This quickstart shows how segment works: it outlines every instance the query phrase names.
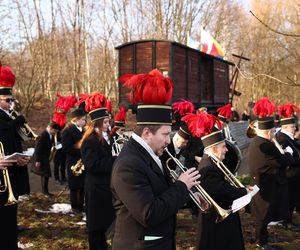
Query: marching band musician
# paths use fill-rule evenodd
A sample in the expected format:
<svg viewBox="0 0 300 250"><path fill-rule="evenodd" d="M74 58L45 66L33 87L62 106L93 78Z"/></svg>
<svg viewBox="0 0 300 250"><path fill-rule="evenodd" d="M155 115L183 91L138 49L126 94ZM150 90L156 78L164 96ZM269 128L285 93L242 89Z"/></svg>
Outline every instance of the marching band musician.
<svg viewBox="0 0 300 250"><path fill-rule="evenodd" d="M261 249L274 249L268 243L269 239L267 227L269 222L283 220L288 217L288 190L286 176L285 174L286 168L290 163L292 158L290 153L284 153L277 142L274 139L274 118L272 115L276 108L275 104L270 101L266 96L257 101L253 108L253 113L258 116L258 120L256 128L256 135L250 144L248 151L248 161L251 180L251 184L256 184L260 189L259 193L252 199L251 208L251 213L255 220L255 229L257 245L261 247Z"/></svg>
<svg viewBox="0 0 300 250"><path fill-rule="evenodd" d="M159 71L155 69L146 74L139 74L135 75L127 74L120 78L120 82L124 82L124 86L132 87L131 96L131 101L135 103L142 102L137 108L137 125L130 140L125 145L114 164L111 181L111 187L115 200L114 205L116 213L116 223L112 249L114 250L133 249L131 250L144 249L168 250L176 248L175 237L176 215L177 211L190 199L188 190L200 182L196 181L199 177L198 172L194 169L190 169L180 175L176 181L172 183L165 171L159 158L162 154L165 148L170 142L170 137L172 120L171 113L171 107L164 104L170 100L172 93L172 83L170 79L163 76Z"/></svg>
<svg viewBox="0 0 300 250"><path fill-rule="evenodd" d="M298 225L292 222L292 218L293 212L296 206L300 201L300 196L298 192L300 188L300 145L296 141L294 137L296 129L295 123L295 119L293 115L295 111L299 111L299 108L291 103L286 103L281 106L278 110L281 117L280 120L281 130L276 133L276 139L285 151L288 147L291 153L292 151L293 161L288 167L287 172L288 187L289 199L289 215L284 225L289 229L299 229L300 225Z"/></svg>
<svg viewBox="0 0 300 250"><path fill-rule="evenodd" d="M201 137L202 142L204 146L204 154L199 164L198 169L201 175L200 180L201 185L205 190L218 205L224 209L229 209L234 200L239 198L247 194L248 190L252 190L251 186L249 189L233 186L226 178L223 172L218 166L216 160L221 162L225 157L227 150L225 142L225 137L220 129L221 125L218 118L210 114L204 113L200 113L196 114L191 114L184 117L183 120L187 123L189 130L193 136ZM206 213L200 213L198 219L197 245L195 249L204 250L221 250L230 249L241 250L245 249L244 244L239 214L238 212L229 214L225 219L216 223L219 215L216 210L212 208L211 210ZM218 129L214 127L218 125Z"/></svg>
<svg viewBox="0 0 300 250"><path fill-rule="evenodd" d="M112 140L113 146L112 144L114 154L118 154L121 149L120 146L118 149L117 147L121 145L124 145L129 139L129 137L128 136L124 134L125 130L126 112L126 110L123 104L120 110L116 115L114 118L114 123L113 127L111 131L111 135L110 137Z"/></svg>
<svg viewBox="0 0 300 250"><path fill-rule="evenodd" d="M52 121L48 124L47 128L42 132L36 144L35 149L35 156L36 160L33 172L41 176L41 181L42 191L44 195L49 197L53 196L53 194L49 192L48 187L49 178L51 177L50 158L51 148L52 150L53 144L53 139L56 134L60 129L61 128L59 124L55 121L55 116Z"/></svg>
<svg viewBox="0 0 300 250"><path fill-rule="evenodd" d="M12 94L12 89L15 83L15 76L9 67L3 67L0 63L0 140L3 145L5 155L9 155L18 152L22 152L22 148L20 148L20 139L18 138L17 131L25 122L24 116L18 116L13 120L9 111L14 100ZM3 229L0 235L1 249L10 250L14 250L18 249L17 241L17 204L5 206L8 198L8 191L0 192L0 217L1 225ZM24 182L22 173L20 172L21 166L26 166L29 160L29 157L19 157L16 162L14 162L12 166L7 167L14 197L18 199L19 194L23 193L22 186ZM4 187L2 170L1 172L1 188ZM6 165L6 161L2 159L0 165Z"/></svg>
<svg viewBox="0 0 300 250"><path fill-rule="evenodd" d="M80 150L78 144L81 139L84 132L84 127L86 124L86 115L85 111L81 108L76 108L78 109L73 110L70 114L71 121L66 126L62 132L62 143L63 149L66 154L66 164L68 180L68 184L70 191L70 201L73 212L84 212L84 173L76 177L72 172L71 167L76 164L81 157Z"/></svg>
<svg viewBox="0 0 300 250"><path fill-rule="evenodd" d="M98 92L93 92L85 101L85 107L89 114L91 121L88 125L86 130L80 142L82 161L86 169L85 190L85 196L88 236L90 250L106 250L107 248L105 233L113 221L115 217L112 201L112 196L110 188L110 182L112 167L115 158L112 154L112 143L104 138L103 133L108 132L109 126L109 115L106 106L107 98Z"/></svg>

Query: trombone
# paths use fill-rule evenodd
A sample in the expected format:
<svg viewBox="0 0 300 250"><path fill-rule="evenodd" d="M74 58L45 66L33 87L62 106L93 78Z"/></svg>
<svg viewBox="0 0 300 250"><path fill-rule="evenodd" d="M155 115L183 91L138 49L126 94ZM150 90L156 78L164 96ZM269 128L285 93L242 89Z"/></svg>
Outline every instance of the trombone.
<svg viewBox="0 0 300 250"><path fill-rule="evenodd" d="M71 166L71 170L74 176L78 176L82 174L85 169L84 165L82 161L82 159L79 159L76 164Z"/></svg>
<svg viewBox="0 0 300 250"><path fill-rule="evenodd" d="M3 171L2 169L3 183L4 181L3 185L0 181L0 193L4 193L4 192L8 191L8 197L7 201L5 205L6 206L12 205L17 203L17 201L15 197L14 196L10 180L9 173L7 169L4 169ZM0 141L0 157L4 157L5 156L4 151L3 145Z"/></svg>
<svg viewBox="0 0 300 250"><path fill-rule="evenodd" d="M204 200L204 205L202 204L196 194L191 190L189 190L189 194L191 198L198 207L202 212L206 212L212 207L215 209L218 214L218 219L217 217L216 222L220 222L222 221L230 215L232 211L230 210L226 210L220 207L209 195L203 188L201 185L195 185L194 187L196 191L200 193L200 199ZM176 158L169 152L167 148L165 148L166 153L170 156L166 162L167 167L170 172L171 176L174 180L178 180L179 174L177 174L175 170L171 169L170 165L169 167L169 163L172 159L174 162L179 168L181 172L186 172L187 168Z"/></svg>

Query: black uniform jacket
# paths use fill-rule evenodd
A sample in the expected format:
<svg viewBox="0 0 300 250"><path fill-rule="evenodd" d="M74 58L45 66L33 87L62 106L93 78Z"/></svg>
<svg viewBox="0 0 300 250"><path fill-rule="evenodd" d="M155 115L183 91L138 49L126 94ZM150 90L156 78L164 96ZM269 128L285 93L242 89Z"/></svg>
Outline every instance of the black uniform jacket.
<svg viewBox="0 0 300 250"><path fill-rule="evenodd" d="M88 230L106 230L112 222L115 216L112 201L112 196L110 188L110 182L113 163L115 159L112 155L111 148L104 139L101 143L95 134L91 134L83 143L81 149L82 160L86 170L85 188L87 223Z"/></svg>
<svg viewBox="0 0 300 250"><path fill-rule="evenodd" d="M197 168L198 164L199 163L195 160L195 156L197 156L202 157L204 148L201 138L195 137L191 137L188 142L186 147L182 150L182 155L185 159L184 165L188 168L195 167Z"/></svg>
<svg viewBox="0 0 300 250"><path fill-rule="evenodd" d="M80 149L74 147L79 142L82 137L83 133L73 124L71 124L71 125L65 128L62 132L62 142L63 150L65 151L66 155L66 164L68 179L69 188L72 189L79 189L84 187L84 178L85 172L78 176L73 175L72 171L71 170L71 166L75 165L77 162L81 157Z"/></svg>
<svg viewBox="0 0 300 250"><path fill-rule="evenodd" d="M287 179L285 174L286 168L291 163L292 159L291 155L288 153L282 154L271 141L261 137L255 136L251 143L248 150L248 161L251 180L251 185L256 184L261 190L252 198L251 207L251 212L258 221L277 221L286 219L288 212L288 196Z"/></svg>
<svg viewBox="0 0 300 250"><path fill-rule="evenodd" d="M0 109L0 141L3 146L5 155L9 155L16 152L22 152L18 139L16 132L25 121L23 116L16 117L18 118L14 120L6 113ZM19 169L23 168L15 165L8 167L8 170L13 191L15 198L17 199L19 195L25 193L22 189L22 170ZM6 203L7 199L7 192L0 192L0 205ZM1 183L3 183L2 174L0 173Z"/></svg>
<svg viewBox="0 0 300 250"><path fill-rule="evenodd" d="M199 213L199 228L197 238L198 240L197 249L206 250L227 250L231 249L238 250L244 250L244 245L240 221L239 214L238 212L229 215L227 218L220 222L216 223L218 216L217 211L213 208L207 213ZM244 188L237 188L231 185L225 178L223 173L212 161L205 153L198 168L201 175L200 180L200 184L204 189L217 204L224 209L228 210L234 200L242 196L247 194L247 190Z"/></svg>
<svg viewBox="0 0 300 250"><path fill-rule="evenodd" d="M295 141L297 140L292 140L288 135L279 131L280 132L276 133L276 138L278 142L282 147L284 149L289 146L290 147L292 148L293 152L293 162L288 166L287 171L287 176L293 178L299 178L300 172L300 145Z"/></svg>
<svg viewBox="0 0 300 250"><path fill-rule="evenodd" d="M49 161L50 153L52 146L52 135L50 139L50 135L46 129L45 131L43 131L37 143L35 148L35 152L36 162L40 162L40 168L36 170L38 171L36 173L43 176L51 176L51 170Z"/></svg>
<svg viewBox="0 0 300 250"><path fill-rule="evenodd" d="M165 250L175 249L175 238L176 216L177 211L190 199L186 185L179 181L171 182L167 174L163 174L160 168L147 151L137 142L132 137L125 146L116 160L113 169L111 184L113 193L115 200L114 205L116 213L116 224L112 250L133 249L142 249ZM161 237L152 240L148 240L148 236Z"/></svg>

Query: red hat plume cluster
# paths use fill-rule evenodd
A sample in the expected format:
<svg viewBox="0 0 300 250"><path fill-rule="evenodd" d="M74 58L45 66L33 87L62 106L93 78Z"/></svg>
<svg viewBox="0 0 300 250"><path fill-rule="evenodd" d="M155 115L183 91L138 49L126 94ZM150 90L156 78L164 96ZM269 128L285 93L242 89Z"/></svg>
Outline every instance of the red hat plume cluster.
<svg viewBox="0 0 300 250"><path fill-rule="evenodd" d="M259 117L262 118L268 117L272 115L275 111L277 108L275 104L268 99L268 97L262 97L261 99L256 102L253 108L253 113Z"/></svg>
<svg viewBox="0 0 300 250"><path fill-rule="evenodd" d="M292 103L288 102L282 105L283 106L278 107L278 111L279 115L285 118L289 118L292 117L295 111L299 112L300 110L297 106Z"/></svg>
<svg viewBox="0 0 300 250"><path fill-rule="evenodd" d="M114 120L117 121L121 121L125 122L126 118L126 110L124 106L122 105L120 110L115 116Z"/></svg>
<svg viewBox="0 0 300 250"><path fill-rule="evenodd" d="M232 109L231 111L232 106L231 104L227 104L227 105L221 107L217 109L218 115L219 115L226 118L226 119L230 119L232 115Z"/></svg>
<svg viewBox="0 0 300 250"><path fill-rule="evenodd" d="M175 114L178 113L179 113L180 116L183 116L187 114L192 113L195 111L194 105L191 102L187 101L186 100L181 98L181 101L177 102L175 102L172 104L172 108Z"/></svg>
<svg viewBox="0 0 300 250"><path fill-rule="evenodd" d="M216 126L219 130L221 128L221 124L220 120L216 117L212 115L205 112L200 112L202 113L192 114L188 114L182 118L182 121L186 122L187 125L190 132L194 137L198 137L200 138L213 132Z"/></svg>
<svg viewBox="0 0 300 250"><path fill-rule="evenodd" d="M124 87L126 86L131 88L130 97L130 102L136 104L140 103L147 104L164 104L170 101L172 96L173 90L173 84L170 78L164 76L156 69L155 69L146 74L126 74L120 77L119 81L122 82Z"/></svg>
<svg viewBox="0 0 300 250"><path fill-rule="evenodd" d="M12 71L11 68L7 67L3 67L0 63L0 86L3 87L13 87L15 83L15 76Z"/></svg>
<svg viewBox="0 0 300 250"><path fill-rule="evenodd" d="M95 91L91 93L93 94L86 96L85 99L85 108L86 112L89 112L99 108L103 108L103 107L107 108L107 100L105 96L99 92Z"/></svg>

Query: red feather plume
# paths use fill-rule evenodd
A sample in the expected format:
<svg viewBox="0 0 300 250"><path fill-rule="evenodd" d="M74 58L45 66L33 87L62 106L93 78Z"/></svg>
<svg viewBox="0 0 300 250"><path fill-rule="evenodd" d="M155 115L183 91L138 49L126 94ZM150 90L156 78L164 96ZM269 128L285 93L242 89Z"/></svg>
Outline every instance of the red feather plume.
<svg viewBox="0 0 300 250"><path fill-rule="evenodd" d="M218 118L212 115L205 112L200 112L202 113L192 114L188 114L181 119L183 121L187 124L188 128L192 135L192 136L201 138L201 137L211 133L214 131L214 128L216 125L219 130L221 127L221 123Z"/></svg>
<svg viewBox="0 0 300 250"><path fill-rule="evenodd" d="M292 117L295 111L299 112L300 110L297 106L291 103L288 102L284 104L278 108L278 111L279 115L285 118L287 118Z"/></svg>
<svg viewBox="0 0 300 250"><path fill-rule="evenodd" d="M13 87L15 83L15 76L12 72L11 68L7 67L2 67L1 63L0 66L0 86L3 87Z"/></svg>
<svg viewBox="0 0 300 250"><path fill-rule="evenodd" d="M217 109L218 115L219 115L226 118L226 119L230 119L232 115L231 104L227 104L227 105L221 107Z"/></svg>
<svg viewBox="0 0 300 250"><path fill-rule="evenodd" d="M81 103L85 102L85 100L88 99L86 98L90 96L87 94L79 94L79 99L75 104L75 106L79 107Z"/></svg>
<svg viewBox="0 0 300 250"><path fill-rule="evenodd" d="M77 101L76 97L71 95L66 97L62 96L58 94L57 95L58 99L55 104L55 108L57 108L61 110L65 113L66 113L74 106Z"/></svg>
<svg viewBox="0 0 300 250"><path fill-rule="evenodd" d="M107 101L106 97L99 92L95 91L85 99L85 109L88 113L89 112L96 109L104 107L107 107Z"/></svg>
<svg viewBox="0 0 300 250"><path fill-rule="evenodd" d="M256 102L253 108L253 113L259 117L262 118L268 117L272 115L277 108L275 104L268 99L268 97L262 97L261 99Z"/></svg>
<svg viewBox="0 0 300 250"><path fill-rule="evenodd" d="M109 113L113 112L112 111L112 102L109 100L107 100L107 106L106 106Z"/></svg>
<svg viewBox="0 0 300 250"><path fill-rule="evenodd" d="M193 104L192 103L181 98L181 101L179 102L175 102L172 104L172 108L175 114L178 113L182 116L187 115L185 114L193 113L195 109Z"/></svg>
<svg viewBox="0 0 300 250"><path fill-rule="evenodd" d="M155 69L146 74L126 74L120 77L119 81L124 83L123 87L127 86L127 87L131 88L130 97L130 102L136 104L140 102L144 104L164 104L170 101L173 91L173 84L170 78L164 76L156 69Z"/></svg>
<svg viewBox="0 0 300 250"><path fill-rule="evenodd" d="M115 116L114 120L117 121L125 122L126 118L126 110L124 106L122 105L121 109L120 110Z"/></svg>
<svg viewBox="0 0 300 250"><path fill-rule="evenodd" d="M54 116L52 120L52 121L59 125L60 127L64 127L66 122L66 115L63 113L54 111L56 112L54 112Z"/></svg>

